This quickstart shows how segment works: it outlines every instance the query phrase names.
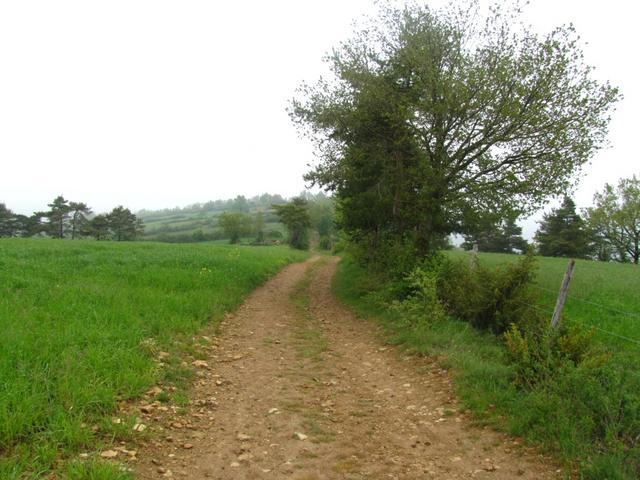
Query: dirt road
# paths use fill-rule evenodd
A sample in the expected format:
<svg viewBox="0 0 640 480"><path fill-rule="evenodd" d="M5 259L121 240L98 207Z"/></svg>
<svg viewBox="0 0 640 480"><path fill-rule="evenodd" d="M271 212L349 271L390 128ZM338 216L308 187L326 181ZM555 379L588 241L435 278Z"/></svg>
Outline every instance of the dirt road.
<svg viewBox="0 0 640 480"><path fill-rule="evenodd" d="M138 452L137 477L142 479L173 478L198 479L426 479L430 478L527 479L558 478L554 467L513 440L487 429L472 426L469 416L459 412L448 374L431 361L407 356L392 347L386 346L372 324L358 319L333 299L329 286L337 262L336 258L315 258L305 263L291 265L262 287L256 290L236 313L226 319L218 337L214 338L206 364L199 363L200 375L191 404L182 412L149 413L150 428L157 430L156 440Z"/></svg>

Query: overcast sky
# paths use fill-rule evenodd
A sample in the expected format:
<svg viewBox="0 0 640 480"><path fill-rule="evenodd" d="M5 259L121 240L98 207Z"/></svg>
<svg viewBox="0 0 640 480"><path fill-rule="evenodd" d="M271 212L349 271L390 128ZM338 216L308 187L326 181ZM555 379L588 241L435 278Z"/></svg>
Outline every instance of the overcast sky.
<svg viewBox="0 0 640 480"><path fill-rule="evenodd" d="M372 0L273 1L89 1L36 1L8 0L0 1L0 200L15 211L26 214L44 208L56 195L87 203L97 211L107 211L120 203L134 210L177 206L243 194L249 196L265 192L293 196L304 188L302 177L313 157L310 142L299 138L285 111L289 100L302 80L312 81L326 71L321 56L351 33L351 20L375 9ZM624 95L610 124L610 148L597 154L574 195L579 206L588 206L595 191L621 177L640 173L640 161L636 149L640 88L637 49L640 43L637 24L639 9L635 2L619 0L602 1L532 0L524 18L541 34L562 23L573 22L585 42L586 60L597 68L595 75L619 87ZM531 219L524 229L529 233L536 227Z"/></svg>

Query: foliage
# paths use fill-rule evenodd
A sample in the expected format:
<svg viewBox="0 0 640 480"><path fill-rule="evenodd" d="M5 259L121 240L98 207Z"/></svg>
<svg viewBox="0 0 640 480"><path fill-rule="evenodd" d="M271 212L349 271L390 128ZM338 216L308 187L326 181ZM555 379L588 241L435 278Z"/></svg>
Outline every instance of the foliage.
<svg viewBox="0 0 640 480"><path fill-rule="evenodd" d="M395 311L399 319L414 328L420 328L424 323L435 322L442 320L445 314L441 303L438 297L437 286L437 272L432 269L418 267L405 277L405 286L409 291L408 295L400 301L397 300L392 303L390 308Z"/></svg>
<svg viewBox="0 0 640 480"><path fill-rule="evenodd" d="M109 227L110 229L110 224L109 220L106 215L99 214L95 216L85 225L84 232L87 235L91 236L99 241L104 240L108 238L110 234Z"/></svg>
<svg viewBox="0 0 640 480"><path fill-rule="evenodd" d="M575 204L570 198L565 196L562 205L558 208L545 215L535 236L538 246L538 254L545 256L570 257L577 258L589 258L592 250L590 232L585 222L580 215L576 213Z"/></svg>
<svg viewBox="0 0 640 480"><path fill-rule="evenodd" d="M239 242L241 236L251 233L251 218L246 215L246 214L238 212L224 212L218 216L218 223L222 228L226 237L230 239L230 243L234 244Z"/></svg>
<svg viewBox="0 0 640 480"><path fill-rule="evenodd" d="M635 175L630 178L620 180L616 188L611 185L606 184L602 192L596 193L594 197L594 207L588 208L585 213L589 224L596 235L599 257L603 260L615 259L624 263L628 259L637 265L640 261L640 180Z"/></svg>
<svg viewBox="0 0 640 480"><path fill-rule="evenodd" d="M253 229L255 236L256 234L255 243L259 244L264 243L265 237L264 229L265 227L264 212L260 209L255 215L253 225Z"/></svg>
<svg viewBox="0 0 640 480"><path fill-rule="evenodd" d="M301 197L297 197L287 204L273 206L281 222L286 226L289 235L288 242L294 248L304 250L309 248L308 229L311 225L308 209L308 204L307 200Z"/></svg>
<svg viewBox="0 0 640 480"><path fill-rule="evenodd" d="M88 222L87 215L92 213L92 209L82 202L70 202L69 206L71 214L71 238L75 239L78 234L81 233Z"/></svg>
<svg viewBox="0 0 640 480"><path fill-rule="evenodd" d="M468 323L454 318L422 323L419 328L398 316L405 313L388 307L398 289L394 282L376 275L351 258L341 261L334 287L339 297L363 315L373 317L386 327L391 342L398 343L420 354L429 354L439 359L443 368L450 368L463 406L474 411L479 420L524 438L529 443L537 444L567 464L567 470L586 480L622 479L629 480L637 478L640 471L640 447L637 436L640 426L640 379L614 350L608 353L602 351L591 332L564 320L562 330L557 333L549 332L548 319L535 319L536 309L529 320L509 328L504 336L494 336L483 330L468 328ZM522 257L486 254L480 258L497 261L485 264L496 266L509 257L509 263L522 262ZM546 278L547 267L561 264L555 259L543 257L541 275ZM622 265L609 265L609 277L614 281ZM556 282L562 270L551 269ZM425 268L441 268L434 264L428 264ZM461 268L470 266L453 262ZM446 255L455 257L459 253L453 252Z"/></svg>
<svg viewBox="0 0 640 480"><path fill-rule="evenodd" d="M478 328L487 329L495 333L502 333L512 324L520 324L529 320L533 314L534 297L529 287L535 276L535 260L531 251L516 262L497 268L487 268L474 258L470 262L462 260L454 261L445 256L438 267L438 295L448 313L469 323Z"/></svg>
<svg viewBox="0 0 640 480"><path fill-rule="evenodd" d="M166 360L167 366L160 370L153 352L161 349L174 356L187 347L193 334L207 324L219 322L225 312L237 306L243 297L286 264L303 258L304 254L280 247L251 248L222 245L170 245L145 242L100 242L81 240L62 242L51 239L1 239L0 244L0 385L0 478L26 478L28 472L45 472L68 460L76 459L79 452L93 451L104 442L119 442L124 434L131 435L131 428L116 430L110 419L119 403L143 394L154 382L163 381L170 396L173 371L167 370L174 363L179 367L181 361Z"/></svg>
<svg viewBox="0 0 640 480"><path fill-rule="evenodd" d="M526 240L522 238L522 228L515 223L515 219L512 216L497 222L487 221L481 226L477 227L473 233L465 235L465 240L461 246L467 250L471 250L474 244L477 244L479 251L499 253L525 253L528 249L528 244Z"/></svg>
<svg viewBox="0 0 640 480"><path fill-rule="evenodd" d="M122 206L118 206L105 216L110 231L114 239L118 241L133 240L142 235L144 228L144 226L141 219L140 219L128 209Z"/></svg>
<svg viewBox="0 0 640 480"><path fill-rule="evenodd" d="M52 203L47 206L51 209L46 214L49 220L50 229L49 230L50 235L56 238L64 238L67 227L67 222L72 209L67 200L63 196L59 196L54 199Z"/></svg>
<svg viewBox="0 0 640 480"><path fill-rule="evenodd" d="M533 212L552 194L563 194L572 182L573 176L604 143L611 106L620 98L616 89L593 80L590 67L584 65L580 46L572 27L559 27L542 39L520 26L518 7L494 9L488 19L480 14L479 2L471 1L468 9L453 4L439 11L417 4L399 7L383 3L380 15L359 28L351 39L341 44L327 59L334 75L331 81L320 80L315 86L303 85L291 108L292 119L316 141L320 162L305 178L335 193L340 207L341 224L354 240L392 236L412 242L419 257L434 249L441 240L454 231L463 233L479 213L502 214L518 205L519 212Z"/></svg>

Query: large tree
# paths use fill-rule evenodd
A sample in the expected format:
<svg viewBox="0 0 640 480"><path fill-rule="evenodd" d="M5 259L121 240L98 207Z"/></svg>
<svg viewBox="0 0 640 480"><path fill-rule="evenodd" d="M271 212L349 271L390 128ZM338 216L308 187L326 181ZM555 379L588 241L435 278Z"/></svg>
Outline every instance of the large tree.
<svg viewBox="0 0 640 480"><path fill-rule="evenodd" d="M280 220L285 226L288 232L288 242L293 248L305 250L309 248L308 230L311 224L308 208L308 204L307 200L301 197L295 197L289 203L281 205L272 205Z"/></svg>
<svg viewBox="0 0 640 480"><path fill-rule="evenodd" d="M600 248L602 260L608 255L612 258L622 262L630 260L637 265L640 261L640 179L635 176L625 179L621 179L616 187L606 184L602 192L598 192L594 197L594 207L588 208L585 213L588 221L596 236L596 241Z"/></svg>
<svg viewBox="0 0 640 480"><path fill-rule="evenodd" d="M230 244L239 243L242 236L251 233L251 218L245 214L240 212L224 212L218 216L218 224L223 230L226 237L230 239Z"/></svg>
<svg viewBox="0 0 640 480"><path fill-rule="evenodd" d="M100 214L95 216L84 225L83 234L88 235L93 237L99 241L108 239L110 234L110 223L106 215Z"/></svg>
<svg viewBox="0 0 640 480"><path fill-rule="evenodd" d="M70 202L69 206L70 208L71 216L70 220L71 226L71 238L74 239L83 231L84 227L88 223L87 215L91 214L92 212L91 208L84 203L80 202Z"/></svg>
<svg viewBox="0 0 640 480"><path fill-rule="evenodd" d="M118 206L105 216L114 239L118 241L133 240L141 233L142 225L141 220L136 217L130 210L122 206Z"/></svg>
<svg viewBox="0 0 640 480"><path fill-rule="evenodd" d="M538 246L538 253L543 256L589 258L592 253L592 247L590 233L586 223L576 211L575 203L570 198L565 197L561 206L544 215L539 228L535 235Z"/></svg>
<svg viewBox="0 0 640 480"><path fill-rule="evenodd" d="M46 214L49 220L50 228L50 234L55 238L64 238L66 232L68 227L69 215L72 209L68 201L61 195L54 199L52 203L48 204L49 210Z"/></svg>
<svg viewBox="0 0 640 480"><path fill-rule="evenodd" d="M380 15L356 31L354 38L341 44L327 59L335 78L302 87L290 110L293 120L316 141L320 161L305 179L335 192L339 201L341 224L355 239L362 238L375 246L383 235L410 241L420 256L438 246L449 233L466 231L466 226L478 213L500 215L516 206L520 214L537 210L549 195L563 193L572 185L576 174L605 140L610 108L619 97L617 90L591 78L591 68L583 63L581 50L571 26L558 28L542 38L518 26L518 10L496 9L488 19L483 19L476 1L461 9L454 6L438 11L417 4L401 7L382 5Z"/></svg>
<svg viewBox="0 0 640 480"><path fill-rule="evenodd" d="M16 216L12 210L8 209L4 203L0 203L0 237L11 237L15 236L15 226Z"/></svg>
<svg viewBox="0 0 640 480"><path fill-rule="evenodd" d="M522 236L522 228L515 223L515 219L512 217L497 222L493 221L488 221L484 222L471 233L464 236L465 240L461 247L468 249L472 249L474 244L477 244L479 250L484 252L507 253L524 253L528 247L528 243Z"/></svg>

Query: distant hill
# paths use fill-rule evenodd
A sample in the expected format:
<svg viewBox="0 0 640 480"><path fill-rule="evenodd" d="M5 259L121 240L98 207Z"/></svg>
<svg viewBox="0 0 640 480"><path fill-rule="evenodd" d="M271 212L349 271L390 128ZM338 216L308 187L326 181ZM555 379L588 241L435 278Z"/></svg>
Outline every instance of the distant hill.
<svg viewBox="0 0 640 480"><path fill-rule="evenodd" d="M178 207L159 210L141 210L135 214L144 221L145 227L144 239L149 240L171 242L192 242L220 240L225 238L224 233L218 225L217 217L224 212L238 212L253 216L259 211L264 212L265 228L265 238L282 239L285 232L283 225L279 221L273 210L272 205L287 203L287 199L277 194L273 195L266 193L248 199L243 196L238 196L232 199L211 201L189 205L182 208Z"/></svg>

